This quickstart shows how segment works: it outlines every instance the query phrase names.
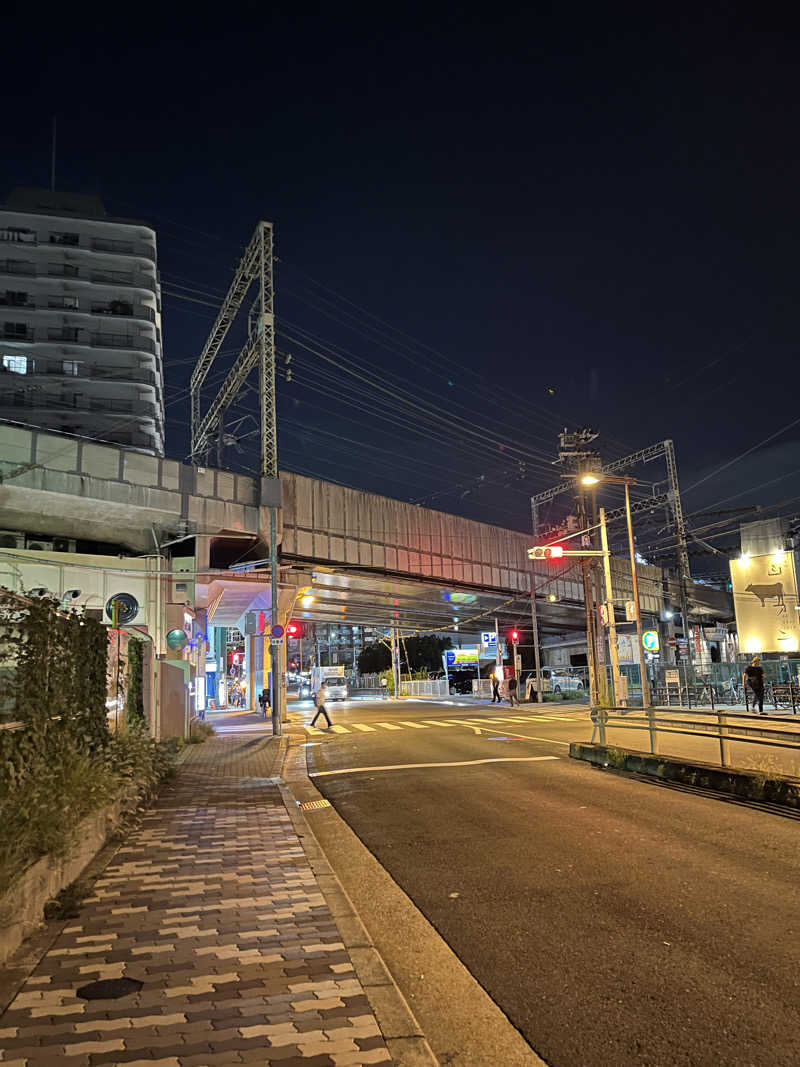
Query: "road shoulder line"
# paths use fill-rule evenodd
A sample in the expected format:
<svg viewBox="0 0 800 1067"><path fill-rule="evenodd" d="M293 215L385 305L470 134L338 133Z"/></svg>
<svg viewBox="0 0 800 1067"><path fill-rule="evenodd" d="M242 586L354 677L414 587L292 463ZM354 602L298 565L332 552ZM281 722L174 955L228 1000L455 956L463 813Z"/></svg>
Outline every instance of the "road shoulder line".
<svg viewBox="0 0 800 1067"><path fill-rule="evenodd" d="M371 981L371 967L383 967L400 1003L420 1022L431 1059L414 1058L414 1048L403 1038L384 1035L396 1063L406 1065L441 1062L456 1065L502 1063L504 1067L544 1067L540 1058L412 901L333 807L318 808L311 813L312 824L299 813L298 804L323 798L308 775L304 748L298 745L289 750L283 773L287 785L284 800L293 820L299 815L298 829L316 874L318 858L324 859L331 876L330 884L341 888L341 900L328 901L336 919L340 905L344 900L357 918L356 925L344 924L340 931L382 1030L384 1026L379 992L374 1002L372 993L389 987ZM361 960L358 938L366 938L363 947L373 950ZM321 876L321 883L327 898L328 878Z"/></svg>
<svg viewBox="0 0 800 1067"><path fill-rule="evenodd" d="M361 921L352 901L328 861L300 808L300 801L283 779L279 787L284 804L321 890L388 1047L393 1063L410 1067L435 1067L438 1062L416 1018ZM292 749L287 752L284 770L291 765Z"/></svg>

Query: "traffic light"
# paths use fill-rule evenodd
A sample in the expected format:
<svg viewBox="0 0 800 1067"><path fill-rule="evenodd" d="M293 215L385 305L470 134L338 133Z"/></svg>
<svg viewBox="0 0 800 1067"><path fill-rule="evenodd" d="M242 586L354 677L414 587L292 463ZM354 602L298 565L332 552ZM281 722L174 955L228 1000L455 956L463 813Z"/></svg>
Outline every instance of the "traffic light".
<svg viewBox="0 0 800 1067"><path fill-rule="evenodd" d="M286 631L287 637L292 638L299 638L303 636L302 624L295 621L291 621L287 624Z"/></svg>
<svg viewBox="0 0 800 1067"><path fill-rule="evenodd" d="M510 641L513 645L517 645L519 643L520 635L518 631L515 629L510 631L509 636Z"/></svg>
<svg viewBox="0 0 800 1067"><path fill-rule="evenodd" d="M562 545L551 545L547 546L536 546L528 550L528 556L532 559L551 559L562 558L564 554L564 549Z"/></svg>

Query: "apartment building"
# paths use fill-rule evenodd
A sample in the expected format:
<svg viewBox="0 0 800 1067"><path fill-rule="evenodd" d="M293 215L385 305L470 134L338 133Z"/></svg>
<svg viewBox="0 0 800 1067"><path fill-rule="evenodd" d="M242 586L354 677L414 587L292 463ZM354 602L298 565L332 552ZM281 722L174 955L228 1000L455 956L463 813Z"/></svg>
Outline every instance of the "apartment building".
<svg viewBox="0 0 800 1067"><path fill-rule="evenodd" d="M159 456L165 451L161 317L155 230L142 222L108 217L98 197L18 187L0 209L0 421L93 438Z"/></svg>

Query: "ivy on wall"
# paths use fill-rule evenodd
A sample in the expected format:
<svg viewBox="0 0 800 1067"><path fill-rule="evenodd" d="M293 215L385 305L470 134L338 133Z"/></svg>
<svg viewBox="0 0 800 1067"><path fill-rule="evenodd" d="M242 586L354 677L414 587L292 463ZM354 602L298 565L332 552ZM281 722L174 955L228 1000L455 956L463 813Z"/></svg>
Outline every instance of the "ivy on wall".
<svg viewBox="0 0 800 1067"><path fill-rule="evenodd" d="M26 598L0 588L0 671L3 693L0 714L4 720L20 723L20 730L0 730L0 780L18 777L28 763L45 754L57 759L60 746L72 745L89 754L108 745L109 735L106 717L106 668L108 643L106 627L101 623L61 609L56 601L44 598Z"/></svg>
<svg viewBox="0 0 800 1067"><path fill-rule="evenodd" d="M126 675L126 689L127 693L126 710L127 722L129 726L133 726L144 723L144 699L143 676L144 660L141 642L131 638L128 642L128 651Z"/></svg>

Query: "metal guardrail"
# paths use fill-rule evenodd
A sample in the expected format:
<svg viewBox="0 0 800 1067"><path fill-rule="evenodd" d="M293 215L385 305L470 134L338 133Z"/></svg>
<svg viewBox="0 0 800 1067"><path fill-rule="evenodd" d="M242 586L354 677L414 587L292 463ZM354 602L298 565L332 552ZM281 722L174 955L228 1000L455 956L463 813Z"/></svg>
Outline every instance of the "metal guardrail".
<svg viewBox="0 0 800 1067"><path fill-rule="evenodd" d="M592 709L591 717L594 724L592 742L597 740L602 744L608 744L606 730L612 728L647 731L649 736L650 754L657 755L658 734L682 735L716 740L719 746L720 762L723 767L730 765L730 742L739 742L781 749L794 749L800 754L800 729L795 720L770 716L756 718L746 714L726 713L719 709L714 712L693 711L695 718L679 717L677 708L675 716L660 714L657 709L648 709L637 714L626 713L624 708Z"/></svg>
<svg viewBox="0 0 800 1067"><path fill-rule="evenodd" d="M400 686L400 694L403 696L449 696L446 678L437 680L419 681L401 681Z"/></svg>

